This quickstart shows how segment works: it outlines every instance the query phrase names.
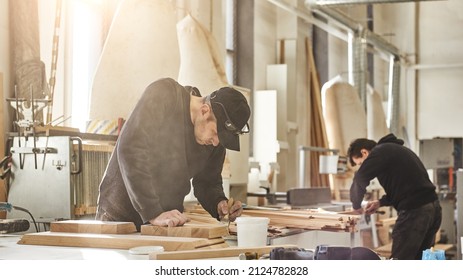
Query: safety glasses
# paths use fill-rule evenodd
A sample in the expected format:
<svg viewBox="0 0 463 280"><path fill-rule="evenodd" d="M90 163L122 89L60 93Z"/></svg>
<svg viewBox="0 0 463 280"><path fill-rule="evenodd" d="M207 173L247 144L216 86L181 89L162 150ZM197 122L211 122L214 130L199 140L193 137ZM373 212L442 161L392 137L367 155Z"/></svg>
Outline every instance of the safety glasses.
<svg viewBox="0 0 463 280"><path fill-rule="evenodd" d="M247 122L245 125L242 129L239 129L231 120L224 105L222 103L213 101L211 99L215 97L216 93L214 92L206 97L206 102L215 104L219 105L223 110L227 119L225 122L225 128L229 131L237 135L249 133L249 125Z"/></svg>

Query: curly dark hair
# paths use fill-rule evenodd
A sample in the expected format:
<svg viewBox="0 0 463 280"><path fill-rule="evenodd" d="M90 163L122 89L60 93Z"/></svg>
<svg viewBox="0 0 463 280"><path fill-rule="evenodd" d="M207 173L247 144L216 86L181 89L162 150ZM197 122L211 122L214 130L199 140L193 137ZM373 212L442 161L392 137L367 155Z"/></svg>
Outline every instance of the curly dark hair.
<svg viewBox="0 0 463 280"><path fill-rule="evenodd" d="M347 156L351 165L356 167L356 163L353 161L353 157L362 157L361 150L364 149L370 151L378 144L373 140L372 140L364 138L358 138L351 142L351 143L347 151Z"/></svg>

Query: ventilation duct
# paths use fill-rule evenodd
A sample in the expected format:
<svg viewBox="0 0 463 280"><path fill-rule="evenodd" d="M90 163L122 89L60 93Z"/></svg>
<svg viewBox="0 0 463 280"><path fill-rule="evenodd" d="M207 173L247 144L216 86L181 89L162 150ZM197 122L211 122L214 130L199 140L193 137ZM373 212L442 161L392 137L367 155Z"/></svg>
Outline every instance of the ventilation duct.
<svg viewBox="0 0 463 280"><path fill-rule="evenodd" d="M319 15L327 19L331 20L329 25L315 18L309 13L289 4L283 0L269 0L267 1L289 12L335 36L348 42L349 46L349 82L353 84L358 90L361 99L366 108L366 95L367 67L366 56L367 44L369 44L378 52L381 57L389 62L389 76L388 99L387 121L390 131L394 133L399 133L398 124L400 81L400 64L401 56L398 48L384 40L382 37L366 29L359 23L335 9L323 6L338 4L366 4L389 3L407 2L430 1L444 1L442 0L419 0L415 1L395 0L336 0L306 0L305 5L310 11ZM340 28L348 32L348 36L344 36Z"/></svg>
<svg viewBox="0 0 463 280"><path fill-rule="evenodd" d="M365 29L360 28L353 32L349 33L348 46L348 51L349 63L348 67L349 77L349 83L353 85L356 89L366 112L366 96L367 72L368 74L367 65L367 45L365 37Z"/></svg>
<svg viewBox="0 0 463 280"><path fill-rule="evenodd" d="M398 123L400 80L400 53L398 49L378 35L370 31L343 13L335 9L319 6L310 6L309 8L314 12L326 18L333 20L339 25L348 31L354 38L349 41L349 49L354 50L349 53L349 80L358 90L362 102L366 106L366 59L366 43L371 45L389 60L389 77L388 100L387 120L390 131L394 133L399 133L398 128Z"/></svg>

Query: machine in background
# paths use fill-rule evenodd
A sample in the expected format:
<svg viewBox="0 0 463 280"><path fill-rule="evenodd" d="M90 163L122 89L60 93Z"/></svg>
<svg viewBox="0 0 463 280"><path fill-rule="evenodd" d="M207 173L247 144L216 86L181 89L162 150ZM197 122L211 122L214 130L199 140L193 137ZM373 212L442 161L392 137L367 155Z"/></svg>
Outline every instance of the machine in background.
<svg viewBox="0 0 463 280"><path fill-rule="evenodd" d="M8 184L8 203L28 209L37 220L45 224L55 220L86 218L92 218L96 212L96 206L98 194L98 187L113 149L114 143L85 143L81 138L72 136L36 136L34 142L34 137L12 137L11 156L11 172ZM8 213L8 218L29 218L22 212L12 211Z"/></svg>
<svg viewBox="0 0 463 280"><path fill-rule="evenodd" d="M15 98L6 99L16 111L16 119L14 124L18 131L10 133L5 149L8 161L3 162L3 178L5 182L7 194L7 201L10 205L28 210L32 217L23 211L8 211L7 219L31 219L33 223L43 224L44 228L52 221L67 219L93 219L96 211L99 184L103 175L117 139L117 135L112 134L108 135L95 133L81 133L76 129L46 125L37 120L48 100L34 100L31 96L31 100ZM117 123L119 132L123 122Z"/></svg>

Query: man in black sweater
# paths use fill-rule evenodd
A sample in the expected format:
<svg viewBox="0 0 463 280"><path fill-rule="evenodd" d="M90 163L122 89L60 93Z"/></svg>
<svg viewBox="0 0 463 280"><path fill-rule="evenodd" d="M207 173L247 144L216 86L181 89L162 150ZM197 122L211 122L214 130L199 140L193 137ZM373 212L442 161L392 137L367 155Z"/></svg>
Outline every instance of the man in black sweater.
<svg viewBox="0 0 463 280"><path fill-rule="evenodd" d="M240 201L236 201L228 208L227 198L224 193L221 174L227 149L240 151L239 135L249 132L248 122L250 115L250 108L245 97L238 91L230 87L223 87L202 98L198 89L190 86L183 86L169 77L152 82L146 89L123 127L99 187L98 205L96 219L108 221L124 221L133 222L139 231L143 223L164 226L181 226L189 220L183 213L183 204L185 196L190 192L192 186L196 197L203 207L212 216L219 219L228 214L231 222L242 213L242 205Z"/></svg>
<svg viewBox="0 0 463 280"><path fill-rule="evenodd" d="M354 177L350 192L350 197L355 211L359 213L374 214L380 206L392 206L397 210L398 216L392 234L392 247L391 258L402 260L422 259L422 251L434 246L435 234L439 229L442 218L442 212L436 192L436 188L430 180L427 172L422 162L414 152L403 146L404 141L389 133L377 142L369 139L360 138L353 141L348 148L347 155L352 166L360 165ZM375 177L384 189L385 195L378 200L368 201L364 211L361 204L367 187Z"/></svg>

